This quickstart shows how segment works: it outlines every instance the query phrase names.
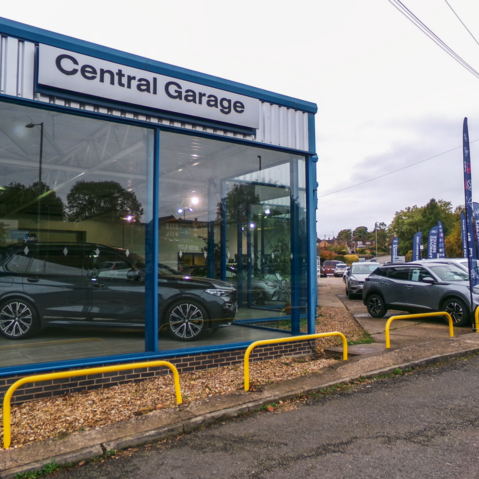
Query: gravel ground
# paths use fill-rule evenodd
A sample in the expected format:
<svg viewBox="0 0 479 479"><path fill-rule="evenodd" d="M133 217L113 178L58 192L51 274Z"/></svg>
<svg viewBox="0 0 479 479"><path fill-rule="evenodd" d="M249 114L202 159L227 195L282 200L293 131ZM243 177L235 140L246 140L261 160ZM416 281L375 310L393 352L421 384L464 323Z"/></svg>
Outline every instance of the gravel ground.
<svg viewBox="0 0 479 479"><path fill-rule="evenodd" d="M108 388L38 400L12 406L11 416L12 444L15 447L53 437L62 437L77 431L82 431L121 421L159 409L176 407L176 403L172 376L168 375L139 382L133 382ZM286 380L315 372L332 364L336 360L325 358L324 347L341 345L340 337L320 338L316 343L316 353L308 357L295 358L285 357L273 360L254 362L250 364L250 389L258 388L262 385ZM184 404L216 395L226 394L243 389L243 364L181 374L180 379ZM349 341L361 341L369 337L348 311L343 308L330 308L324 307L319 310L316 325L316 333L337 331L342 332ZM0 438L3 444L3 418L0 412Z"/></svg>

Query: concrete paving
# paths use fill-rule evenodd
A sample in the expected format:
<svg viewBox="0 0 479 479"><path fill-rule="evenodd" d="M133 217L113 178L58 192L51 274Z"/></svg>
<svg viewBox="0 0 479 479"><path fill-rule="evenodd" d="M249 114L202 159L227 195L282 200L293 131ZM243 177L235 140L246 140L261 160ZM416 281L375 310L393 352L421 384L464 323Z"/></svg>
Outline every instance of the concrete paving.
<svg viewBox="0 0 479 479"><path fill-rule="evenodd" d="M38 469L53 459L60 464L80 461L99 456L109 450L119 450L153 442L172 436L189 432L215 422L258 410L261 406L300 396L337 384L349 382L360 377L372 377L393 371L397 368L415 367L453 357L479 352L479 334L471 332L470 328L455 328L455 338L449 338L448 326L439 320L417 321L396 321L391 336L392 349L388 350L384 348L384 327L386 320L369 318L360 300L349 300L344 294L344 285L341 278L326 278L319 281L319 305L349 309L372 336L377 343L349 347L351 357L347 362L339 361L332 366L317 373L278 383L267 385L262 389L254 392L237 391L229 395L214 397L185 406L159 411L101 428L73 434L63 439L52 439L27 445L18 449L0 450L0 478L6 479L14 478L15 474ZM389 316L396 313L390 311Z"/></svg>
<svg viewBox="0 0 479 479"><path fill-rule="evenodd" d="M345 285L341 278L329 277L318 279L319 289L318 302L319 306L345 307L371 336L375 343L385 346L385 327L389 317L408 314L403 312L390 310L383 318L378 319L370 317L360 295L350 300L345 293ZM390 327L390 334L391 348L395 349L415 344L447 338L449 334L449 327L444 318L438 316L421 319L394 320ZM454 328L454 335L457 337L471 333L471 327Z"/></svg>

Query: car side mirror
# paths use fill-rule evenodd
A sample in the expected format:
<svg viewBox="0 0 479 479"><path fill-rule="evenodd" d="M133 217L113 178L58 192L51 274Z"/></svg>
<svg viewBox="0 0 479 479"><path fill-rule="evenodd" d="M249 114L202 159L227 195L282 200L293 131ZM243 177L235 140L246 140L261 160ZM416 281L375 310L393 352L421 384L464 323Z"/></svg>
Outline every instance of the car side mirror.
<svg viewBox="0 0 479 479"><path fill-rule="evenodd" d="M422 282L429 284L434 284L436 282L433 278L429 276L430 277L424 277L422 280Z"/></svg>

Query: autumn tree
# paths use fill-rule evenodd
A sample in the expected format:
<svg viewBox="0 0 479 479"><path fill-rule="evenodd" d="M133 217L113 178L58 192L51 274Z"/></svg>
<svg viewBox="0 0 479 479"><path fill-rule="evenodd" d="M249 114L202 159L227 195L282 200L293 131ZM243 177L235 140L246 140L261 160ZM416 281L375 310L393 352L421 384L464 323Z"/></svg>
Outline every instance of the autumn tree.
<svg viewBox="0 0 479 479"><path fill-rule="evenodd" d="M409 251L412 251L414 235L418 232L423 232L422 241L423 245L427 245L428 235L431 228L437 225L438 220L443 223L445 238L450 232L454 224L454 213L452 213L452 206L450 202L432 199L425 206L421 207L414 206L406 208L396 213L390 226L389 227L390 233L399 238L399 254L406 256Z"/></svg>
<svg viewBox="0 0 479 479"><path fill-rule="evenodd" d="M61 220L64 218L64 205L62 200L57 195L47 184L36 182L28 186L15 182L1 188L0 190L0 217L3 218L25 216L36 216L40 215L41 218L47 217L51 218L56 217Z"/></svg>
<svg viewBox="0 0 479 479"><path fill-rule="evenodd" d="M128 191L117 182L113 181L79 181L73 187L67 197L68 207L68 216L71 221L83 221L89 219L98 219L114 221L119 220L128 216L132 216L134 221L139 221L144 211L134 192Z"/></svg>

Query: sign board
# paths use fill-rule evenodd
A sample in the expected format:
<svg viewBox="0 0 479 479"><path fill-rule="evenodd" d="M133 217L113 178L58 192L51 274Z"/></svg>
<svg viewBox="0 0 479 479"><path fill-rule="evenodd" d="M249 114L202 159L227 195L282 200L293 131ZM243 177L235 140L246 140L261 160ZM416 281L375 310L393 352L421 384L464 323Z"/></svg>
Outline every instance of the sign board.
<svg viewBox="0 0 479 479"><path fill-rule="evenodd" d="M95 97L171 112L258 129L260 116L260 101L257 99L198 84L111 62L46 45L39 44L38 81L39 85Z"/></svg>
<svg viewBox="0 0 479 479"><path fill-rule="evenodd" d="M405 262L405 256L394 256L393 258L393 262Z"/></svg>

